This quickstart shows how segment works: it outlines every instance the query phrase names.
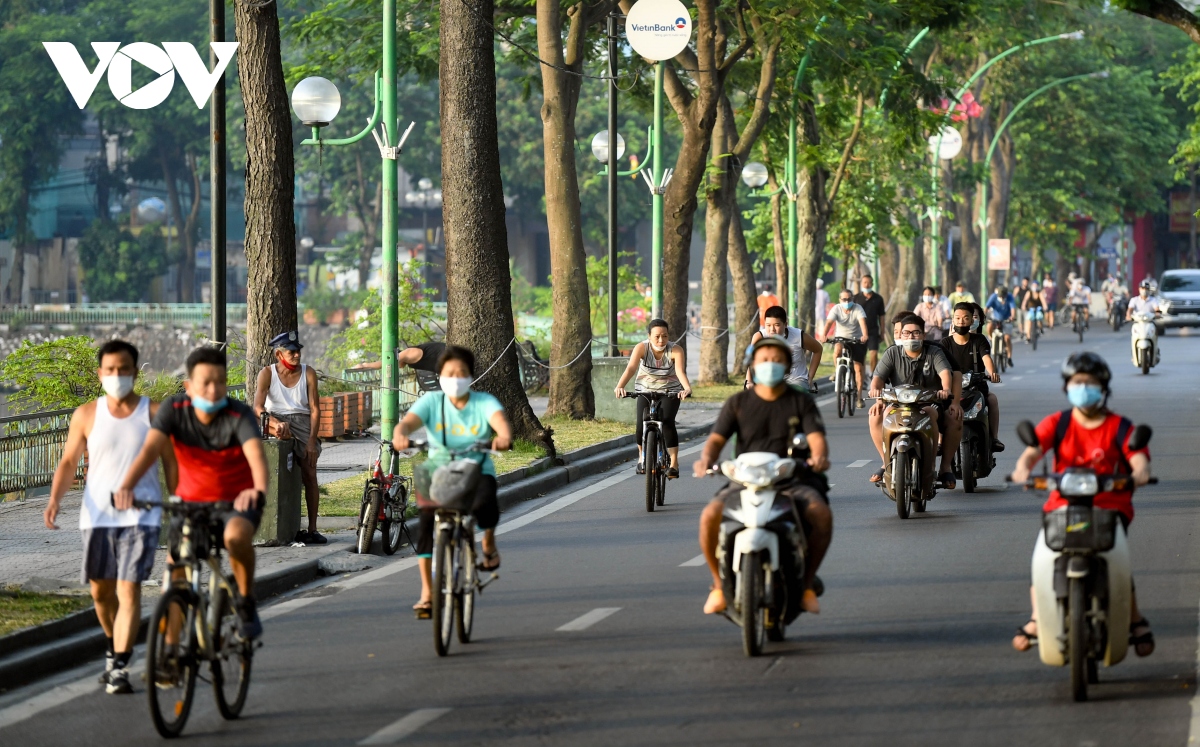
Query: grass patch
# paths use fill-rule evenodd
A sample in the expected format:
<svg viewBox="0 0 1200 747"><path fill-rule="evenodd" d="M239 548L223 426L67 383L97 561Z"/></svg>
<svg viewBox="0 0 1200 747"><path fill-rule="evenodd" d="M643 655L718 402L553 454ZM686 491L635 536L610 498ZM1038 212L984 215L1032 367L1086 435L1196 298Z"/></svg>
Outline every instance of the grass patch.
<svg viewBox="0 0 1200 747"><path fill-rule="evenodd" d="M633 433L633 425L603 419L591 420L575 420L556 417L543 420L543 425L553 428L556 448L562 453ZM364 484L370 473L364 472L358 475L330 482L320 486L320 516L357 517L361 507ZM545 451L538 445L518 439L511 450L492 457L498 474L505 474L524 467L545 456ZM413 458L400 460L399 473L411 479L414 467L425 459L424 454Z"/></svg>
<svg viewBox="0 0 1200 747"><path fill-rule="evenodd" d="M0 636L22 629L60 618L92 606L92 598L87 595L64 595L29 592L10 587L0 590Z"/></svg>

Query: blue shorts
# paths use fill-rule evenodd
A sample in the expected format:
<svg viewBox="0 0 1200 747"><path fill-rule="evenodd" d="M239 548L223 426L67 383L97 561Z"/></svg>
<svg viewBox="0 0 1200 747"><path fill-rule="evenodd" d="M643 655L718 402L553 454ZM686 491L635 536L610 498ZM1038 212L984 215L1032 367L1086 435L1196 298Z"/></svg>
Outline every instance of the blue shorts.
<svg viewBox="0 0 1200 747"><path fill-rule="evenodd" d="M87 583L93 580L114 580L142 583L150 577L154 565L160 528L156 526L138 525L127 527L99 527L83 530L83 549L82 582Z"/></svg>
<svg viewBox="0 0 1200 747"><path fill-rule="evenodd" d="M1026 310L1026 321L1043 320L1044 318L1044 314L1042 308L1038 307Z"/></svg>

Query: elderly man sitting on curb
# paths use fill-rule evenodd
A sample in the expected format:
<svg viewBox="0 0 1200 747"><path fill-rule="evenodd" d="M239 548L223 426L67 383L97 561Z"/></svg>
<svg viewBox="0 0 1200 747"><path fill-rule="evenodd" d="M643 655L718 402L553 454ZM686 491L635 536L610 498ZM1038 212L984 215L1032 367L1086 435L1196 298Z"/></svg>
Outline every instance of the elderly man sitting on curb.
<svg viewBox="0 0 1200 747"><path fill-rule="evenodd" d="M281 439L293 439L293 452L300 467L308 516L308 529L298 531L295 541L305 544L325 544L329 541L317 531L317 518L319 495L316 467L321 448L317 435L319 428L319 401L316 372L311 368L300 362L302 345L295 330L277 335L270 341L275 357L275 363L259 371L254 406L255 413L260 419L265 411L270 416L266 434Z"/></svg>

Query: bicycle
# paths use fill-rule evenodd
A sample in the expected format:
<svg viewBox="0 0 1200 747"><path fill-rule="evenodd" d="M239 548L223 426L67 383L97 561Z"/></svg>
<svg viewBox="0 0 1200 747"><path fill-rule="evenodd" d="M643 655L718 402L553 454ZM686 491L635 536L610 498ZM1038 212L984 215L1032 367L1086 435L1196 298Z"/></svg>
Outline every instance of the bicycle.
<svg viewBox="0 0 1200 747"><path fill-rule="evenodd" d="M670 457L662 438L662 430L661 399L678 397L679 392L626 392L624 398L645 397L649 404L643 419L643 445L642 452L646 478L645 501L647 512L653 512L656 505L660 507L664 505L667 474L670 464Z"/></svg>
<svg viewBox="0 0 1200 747"><path fill-rule="evenodd" d="M1079 341L1082 345L1084 338L1084 331L1087 329L1090 312L1089 307L1085 304L1072 303L1073 321L1073 331L1078 334Z"/></svg>
<svg viewBox="0 0 1200 747"><path fill-rule="evenodd" d="M416 548L406 523L409 506L409 487L410 479L398 473L399 454L393 449L391 444L369 435L381 445L381 454L377 456L372 469L372 474L365 482L357 529L356 551L360 554L369 554L377 525L382 534L382 549L386 555L393 555L403 544L404 537L415 554ZM386 473L382 469L383 454L387 454L389 467Z"/></svg>
<svg viewBox="0 0 1200 747"><path fill-rule="evenodd" d="M1033 318L1028 320L1029 328L1029 332L1028 339L1031 345L1031 350L1036 351L1038 338L1042 333L1041 326L1042 322L1043 312L1041 307L1033 307L1028 311L1033 314Z"/></svg>
<svg viewBox="0 0 1200 747"><path fill-rule="evenodd" d="M996 319L991 320L993 327L990 337L992 359L998 365L999 369L1002 373L1006 370L1008 358L1004 335L1004 320Z"/></svg>
<svg viewBox="0 0 1200 747"><path fill-rule="evenodd" d="M860 391L860 383L857 379L849 346L860 344L848 338L836 337L829 341L841 345L841 352L835 360L835 391L837 398L837 409L839 418L843 418L846 411L852 418Z"/></svg>
<svg viewBox="0 0 1200 747"><path fill-rule="evenodd" d="M183 517L179 542L171 542L172 561L168 567L168 575L179 569L185 571L185 579L172 580L160 598L151 617L147 635L146 657L147 691L152 720L159 735L168 738L179 736L186 724L193 702L198 671L203 662L209 662L211 681L218 710L225 720L237 719L244 707L249 687L255 642L241 638L237 611L242 600L234 577L222 569L220 554L223 524L214 514L233 509L231 502L187 503L173 495L163 502L134 500L133 507L144 510L161 507L166 513ZM173 630L179 641L173 644L167 640ZM207 583L201 583L205 564L208 568Z"/></svg>
<svg viewBox="0 0 1200 747"><path fill-rule="evenodd" d="M428 486L416 481L417 491L435 505L435 530L432 563L432 614L435 650L440 657L447 656L455 627L459 643L469 643L473 627L475 596L500 576L494 571L486 581L480 581L474 539L474 517L470 514L480 474L478 462L462 458L473 453L490 452L490 441L481 441L464 450L449 450L451 461L434 471L447 470L448 480L440 480L430 473ZM413 449L427 452L428 442L411 441Z"/></svg>

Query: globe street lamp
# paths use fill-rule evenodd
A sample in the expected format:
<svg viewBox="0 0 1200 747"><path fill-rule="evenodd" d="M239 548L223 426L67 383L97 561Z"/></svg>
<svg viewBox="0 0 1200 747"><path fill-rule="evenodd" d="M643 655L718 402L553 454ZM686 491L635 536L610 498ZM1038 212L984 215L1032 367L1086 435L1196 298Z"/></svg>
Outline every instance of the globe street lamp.
<svg viewBox="0 0 1200 747"><path fill-rule="evenodd" d="M767 183L769 176L768 168L763 164L759 162L748 162L741 171L741 177L744 183L753 190L761 187Z"/></svg>
<svg viewBox="0 0 1200 747"><path fill-rule="evenodd" d="M619 349L617 318L618 309L617 290L617 252L618 236L616 179L618 174L616 163L625 153L625 142L622 136L617 132L617 145L614 153L610 148L610 139L608 129L595 134L591 142L591 150L596 159L608 165L608 320L608 354L612 357L620 356ZM615 124L615 93L610 89L610 125ZM610 18L610 24L615 30L615 21Z"/></svg>
<svg viewBox="0 0 1200 747"><path fill-rule="evenodd" d="M398 371L396 359L398 340L398 265L397 261L398 157L415 124L411 122L402 135L399 131L397 104L398 56L396 42L397 16L396 0L382 0L382 76L376 71L374 82L375 109L365 128L354 136L340 139L322 140L320 129L334 119L340 109L341 97L332 83L322 78L309 78L301 81L293 92L292 106L301 121L313 129L313 137L300 144L341 146L356 143L370 133L377 142L382 163L382 282L381 405L381 433L390 434L398 418Z"/></svg>

